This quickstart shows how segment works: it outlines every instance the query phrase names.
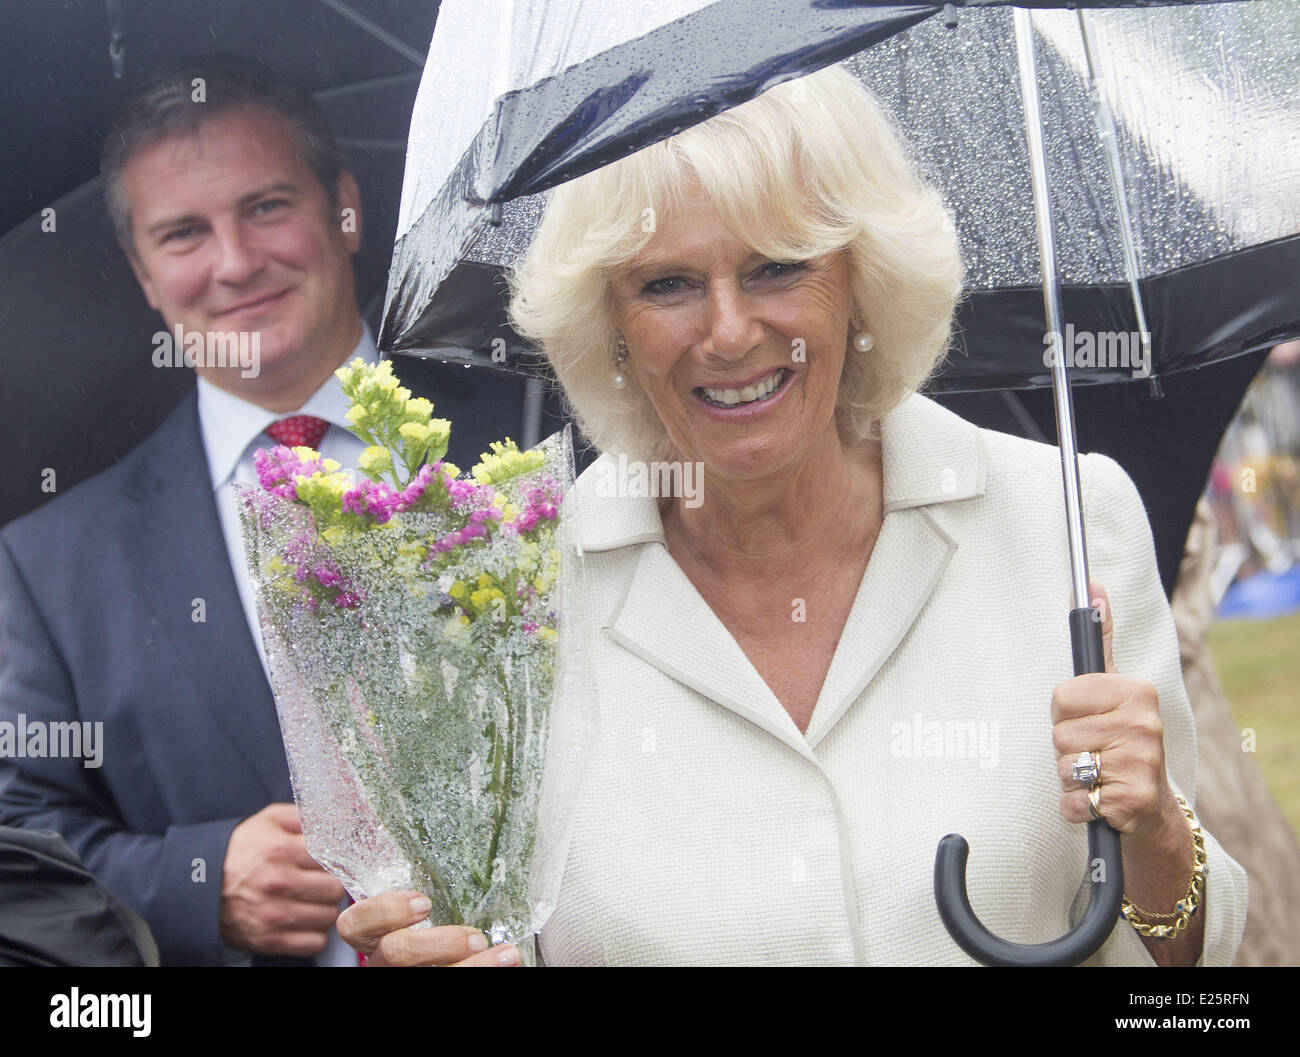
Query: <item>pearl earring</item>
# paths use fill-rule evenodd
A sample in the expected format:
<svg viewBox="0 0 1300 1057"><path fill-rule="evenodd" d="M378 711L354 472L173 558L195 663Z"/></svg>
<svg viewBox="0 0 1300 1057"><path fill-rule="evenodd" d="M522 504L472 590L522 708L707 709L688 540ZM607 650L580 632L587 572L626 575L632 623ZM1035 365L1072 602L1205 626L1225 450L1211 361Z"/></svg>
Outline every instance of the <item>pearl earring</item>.
<svg viewBox="0 0 1300 1057"><path fill-rule="evenodd" d="M614 365L615 369L611 379L613 387L620 390L624 389L626 385L626 377L620 368L629 355L623 338L619 335L614 356Z"/></svg>
<svg viewBox="0 0 1300 1057"><path fill-rule="evenodd" d="M869 353L874 347L874 336L865 329L865 323L860 316L855 315L851 321L856 329L852 337L853 346L860 353Z"/></svg>

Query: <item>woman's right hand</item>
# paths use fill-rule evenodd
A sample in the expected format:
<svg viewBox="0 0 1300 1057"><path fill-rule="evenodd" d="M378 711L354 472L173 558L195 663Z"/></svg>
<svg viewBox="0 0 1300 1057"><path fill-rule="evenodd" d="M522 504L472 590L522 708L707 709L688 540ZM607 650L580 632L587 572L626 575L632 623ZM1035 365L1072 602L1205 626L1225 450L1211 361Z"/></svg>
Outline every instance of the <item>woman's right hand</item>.
<svg viewBox="0 0 1300 1057"><path fill-rule="evenodd" d="M425 919L431 908L429 899L416 891L387 892L347 907L337 920L339 935L352 947L366 956L368 966L516 966L520 964L519 950L512 943L489 948L487 937L480 931L467 926L453 925L416 929L412 927Z"/></svg>

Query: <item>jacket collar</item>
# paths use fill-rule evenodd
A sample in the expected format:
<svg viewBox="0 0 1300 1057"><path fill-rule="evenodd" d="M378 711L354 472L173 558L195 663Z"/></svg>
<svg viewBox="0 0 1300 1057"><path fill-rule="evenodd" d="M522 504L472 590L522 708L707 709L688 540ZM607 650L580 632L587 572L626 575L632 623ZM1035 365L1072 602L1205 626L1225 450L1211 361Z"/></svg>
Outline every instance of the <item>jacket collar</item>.
<svg viewBox="0 0 1300 1057"><path fill-rule="evenodd" d="M912 394L880 421L884 512L954 502L984 494L987 456L980 429L925 396ZM579 537L583 550L602 551L653 541L666 542L657 500L650 496L609 496L609 483L631 481L630 471L635 467L625 459L605 452L579 477L575 490L579 511Z"/></svg>
<svg viewBox="0 0 1300 1057"><path fill-rule="evenodd" d="M730 633L668 553L656 497L609 496L610 474L617 474L618 461L606 453L583 474L573 492L582 550L611 551L631 547L619 598L608 613L595 614L603 633L634 655L671 678L759 727L814 764L814 749L863 692L906 635L937 586L960 542L953 530L959 519L936 517L935 508L984 494L987 452L979 429L924 397L914 394L881 421L882 462L884 471L884 520L806 733L801 733Z"/></svg>

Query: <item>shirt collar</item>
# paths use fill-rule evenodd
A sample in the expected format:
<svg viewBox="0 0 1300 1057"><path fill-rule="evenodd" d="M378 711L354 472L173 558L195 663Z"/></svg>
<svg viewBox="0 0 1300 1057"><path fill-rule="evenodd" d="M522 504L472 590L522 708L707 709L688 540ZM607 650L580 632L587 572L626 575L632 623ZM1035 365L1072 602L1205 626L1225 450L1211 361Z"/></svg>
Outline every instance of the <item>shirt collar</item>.
<svg viewBox="0 0 1300 1057"><path fill-rule="evenodd" d="M987 462L985 443L979 428L921 394L912 394L880 421L884 514L900 509L959 501L984 494ZM608 487L601 487L602 474L607 482L618 479L618 458L605 452L579 478L573 491L582 549L607 550L648 541L666 542L657 498L649 497L610 497ZM707 479L702 492L707 497Z"/></svg>
<svg viewBox="0 0 1300 1057"><path fill-rule="evenodd" d="M349 403L342 391L339 379L333 373L298 410L281 414L277 414L217 387L200 376L197 381L198 409L202 436L214 490L222 487L234 477L237 467L251 446L270 444L260 438L267 426L284 417L295 414L312 415L344 429L348 428L346 413ZM370 364L378 361L378 351L368 326L363 322L361 338L346 363L359 356Z"/></svg>

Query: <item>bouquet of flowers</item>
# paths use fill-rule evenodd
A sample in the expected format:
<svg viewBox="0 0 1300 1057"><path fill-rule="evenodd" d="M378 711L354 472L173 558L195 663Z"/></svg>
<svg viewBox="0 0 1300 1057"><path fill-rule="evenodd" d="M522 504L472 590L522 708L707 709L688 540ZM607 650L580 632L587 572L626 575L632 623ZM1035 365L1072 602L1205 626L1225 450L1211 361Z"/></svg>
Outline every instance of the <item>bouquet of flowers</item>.
<svg viewBox="0 0 1300 1057"><path fill-rule="evenodd" d="M295 794L310 852L357 898L396 888L417 888L432 899L431 924L473 924L498 941L527 941L544 923L557 895L582 756L594 730L593 695L581 683L581 627L565 621L581 570L560 514L573 480L569 430L524 453L511 441L495 443L467 476L445 460L451 423L432 417L433 406L399 385L387 360L374 367L358 360L339 370L352 431L366 442L359 481L311 449L279 447L256 454L260 487L240 490L242 528Z"/></svg>

